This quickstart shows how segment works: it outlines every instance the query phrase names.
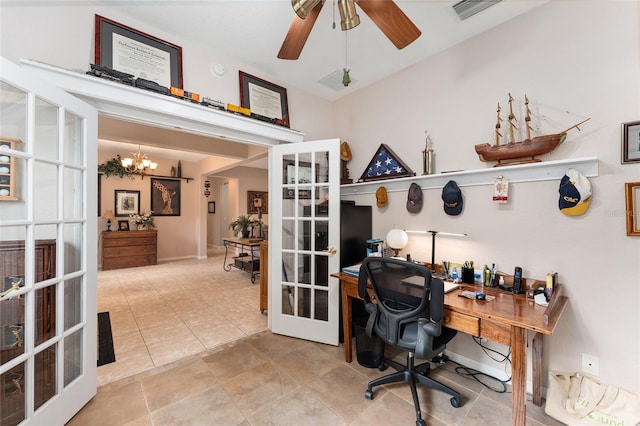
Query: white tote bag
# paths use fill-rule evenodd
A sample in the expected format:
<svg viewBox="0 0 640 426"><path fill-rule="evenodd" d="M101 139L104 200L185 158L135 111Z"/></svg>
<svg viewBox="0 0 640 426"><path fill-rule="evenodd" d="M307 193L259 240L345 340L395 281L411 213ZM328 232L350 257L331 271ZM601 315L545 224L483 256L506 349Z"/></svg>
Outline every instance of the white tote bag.
<svg viewBox="0 0 640 426"><path fill-rule="evenodd" d="M549 371L549 388L545 408L545 412L550 416L568 425L596 425L635 426L640 423L640 395L612 386L600 383L593 378L579 373L566 373Z"/></svg>

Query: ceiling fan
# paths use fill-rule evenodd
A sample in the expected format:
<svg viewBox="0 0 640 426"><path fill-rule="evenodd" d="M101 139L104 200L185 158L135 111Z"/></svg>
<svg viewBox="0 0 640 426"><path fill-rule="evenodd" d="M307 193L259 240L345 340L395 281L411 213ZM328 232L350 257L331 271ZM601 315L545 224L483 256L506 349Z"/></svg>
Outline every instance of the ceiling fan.
<svg viewBox="0 0 640 426"><path fill-rule="evenodd" d="M338 8L341 18L341 27L344 32L356 26L361 22L354 7L356 3L398 49L402 49L414 41L420 36L421 32L396 4L393 0L354 0L337 0ZM292 0L292 5L296 14L283 43L277 57L281 59L294 60L298 59L309 35L324 4L324 0Z"/></svg>

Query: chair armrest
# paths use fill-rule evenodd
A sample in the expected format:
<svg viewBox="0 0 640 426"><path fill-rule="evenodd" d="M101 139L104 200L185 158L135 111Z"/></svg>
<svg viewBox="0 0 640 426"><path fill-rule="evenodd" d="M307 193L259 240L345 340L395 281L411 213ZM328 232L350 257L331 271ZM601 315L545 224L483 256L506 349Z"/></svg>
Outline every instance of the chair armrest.
<svg viewBox="0 0 640 426"><path fill-rule="evenodd" d="M418 323L417 336L416 341L415 354L418 358L425 359L433 358L433 339L441 334L442 328L440 323L434 323L425 318L419 318Z"/></svg>

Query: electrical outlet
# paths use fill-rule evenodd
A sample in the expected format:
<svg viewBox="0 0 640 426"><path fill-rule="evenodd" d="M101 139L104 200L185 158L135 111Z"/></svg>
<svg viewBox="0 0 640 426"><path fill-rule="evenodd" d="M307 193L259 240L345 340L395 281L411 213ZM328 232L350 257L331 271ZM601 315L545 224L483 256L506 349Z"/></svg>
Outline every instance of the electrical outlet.
<svg viewBox="0 0 640 426"><path fill-rule="evenodd" d="M582 353L582 371L587 374L594 376L599 376L599 359L595 356Z"/></svg>

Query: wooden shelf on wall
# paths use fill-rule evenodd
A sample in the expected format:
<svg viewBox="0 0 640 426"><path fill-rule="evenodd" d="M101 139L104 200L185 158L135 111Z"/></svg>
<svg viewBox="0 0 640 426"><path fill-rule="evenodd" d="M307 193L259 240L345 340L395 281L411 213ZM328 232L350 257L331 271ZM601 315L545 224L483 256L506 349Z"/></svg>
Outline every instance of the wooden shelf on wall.
<svg viewBox="0 0 640 426"><path fill-rule="evenodd" d="M153 177L166 179L181 180L185 180L188 184L190 180L194 180L194 178L188 177L183 177L169 176L150 174L145 174L143 175L135 173L131 173L133 174L127 174L127 176L140 176L143 180L145 176L146 177ZM100 175L104 175L104 173L97 173Z"/></svg>
<svg viewBox="0 0 640 426"><path fill-rule="evenodd" d="M180 179L184 180L188 183L189 181L194 179L195 178L187 177L165 176L161 175L149 174L145 174L143 175L138 175L141 176L143 180L145 176L149 177L153 177L167 179L180 180ZM135 173L134 176L136 175Z"/></svg>
<svg viewBox="0 0 640 426"><path fill-rule="evenodd" d="M598 177L598 157L588 157L575 159L547 161L526 164L471 170L465 170L410 177L381 180L368 182L341 185L340 192L341 196L371 194L375 193L378 187L384 186L388 192L407 191L411 183L416 182L423 190L441 188L450 180L454 180L460 186L493 185L500 175L507 179L510 183L521 182L529 182L551 180L560 180L569 168L576 169L587 177Z"/></svg>

